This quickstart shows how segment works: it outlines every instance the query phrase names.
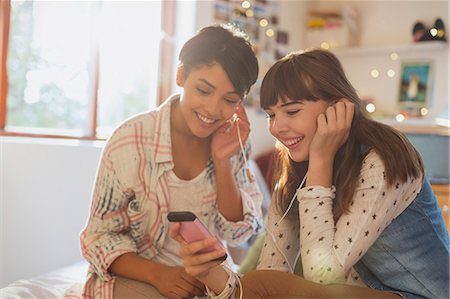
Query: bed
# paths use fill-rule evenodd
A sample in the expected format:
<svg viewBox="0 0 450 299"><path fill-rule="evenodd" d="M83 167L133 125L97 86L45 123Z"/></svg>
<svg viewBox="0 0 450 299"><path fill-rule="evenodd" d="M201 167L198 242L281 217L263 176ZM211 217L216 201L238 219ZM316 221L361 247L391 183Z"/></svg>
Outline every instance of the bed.
<svg viewBox="0 0 450 299"><path fill-rule="evenodd" d="M49 299L64 298L65 292L69 289L79 292L87 274L88 263L84 261L81 261L72 265L29 279L18 280L5 287L0 290L0 298L11 299ZM69 294L67 298L71 297Z"/></svg>

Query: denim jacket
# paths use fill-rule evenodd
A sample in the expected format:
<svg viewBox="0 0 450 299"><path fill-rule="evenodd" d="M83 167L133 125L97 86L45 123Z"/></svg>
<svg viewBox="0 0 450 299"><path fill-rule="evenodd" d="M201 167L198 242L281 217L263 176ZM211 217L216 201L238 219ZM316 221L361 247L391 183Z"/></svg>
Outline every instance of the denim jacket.
<svg viewBox="0 0 450 299"><path fill-rule="evenodd" d="M354 267L360 276L369 287L380 290L393 291L408 299L417 298L428 298L449 299L449 256L450 252L449 237L441 212L428 180L424 178L422 189L414 200L384 231L363 257Z"/></svg>

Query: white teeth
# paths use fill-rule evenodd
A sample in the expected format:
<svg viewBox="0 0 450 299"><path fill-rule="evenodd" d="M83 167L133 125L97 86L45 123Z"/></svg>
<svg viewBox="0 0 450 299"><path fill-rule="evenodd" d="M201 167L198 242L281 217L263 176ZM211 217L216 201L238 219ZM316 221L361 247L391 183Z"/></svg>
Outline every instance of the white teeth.
<svg viewBox="0 0 450 299"><path fill-rule="evenodd" d="M295 144L304 139L302 138L304 137L301 137L297 138L285 141L284 143L288 146L294 145Z"/></svg>
<svg viewBox="0 0 450 299"><path fill-rule="evenodd" d="M206 123L211 124L215 122L215 120L204 117L204 116L197 113L198 118L202 121Z"/></svg>

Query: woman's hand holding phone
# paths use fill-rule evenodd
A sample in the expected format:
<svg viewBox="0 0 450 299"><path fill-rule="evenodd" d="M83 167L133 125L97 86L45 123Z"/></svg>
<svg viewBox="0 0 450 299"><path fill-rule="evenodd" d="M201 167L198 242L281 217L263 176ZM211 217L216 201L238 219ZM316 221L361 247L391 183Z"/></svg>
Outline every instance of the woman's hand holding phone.
<svg viewBox="0 0 450 299"><path fill-rule="evenodd" d="M213 134L211 145L211 151L212 157L214 162L224 160L228 161L228 158L237 153L240 149L239 139L238 134L238 129L242 142L244 146L250 133L250 124L244 108L242 104L239 104L236 108L235 115Z"/></svg>
<svg viewBox="0 0 450 299"><path fill-rule="evenodd" d="M222 262L221 258L227 253L222 249L211 251L208 250L219 242L216 238L213 237L188 243L184 240L180 233L181 223L177 222L172 222L169 232L170 237L171 237L180 243L180 256L182 257L186 273L198 279L206 284L206 283L203 279L207 278L210 270L215 267L220 265ZM207 251L206 253L200 253Z"/></svg>

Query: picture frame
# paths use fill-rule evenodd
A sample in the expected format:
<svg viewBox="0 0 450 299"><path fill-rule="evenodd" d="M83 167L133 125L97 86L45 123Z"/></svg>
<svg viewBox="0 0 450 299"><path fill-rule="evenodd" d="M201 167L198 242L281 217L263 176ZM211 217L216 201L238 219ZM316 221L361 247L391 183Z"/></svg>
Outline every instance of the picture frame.
<svg viewBox="0 0 450 299"><path fill-rule="evenodd" d="M401 63L400 85L399 92L399 103L401 107L406 109L411 108L415 109L428 108L432 86L432 75L433 65L431 61L411 61Z"/></svg>

